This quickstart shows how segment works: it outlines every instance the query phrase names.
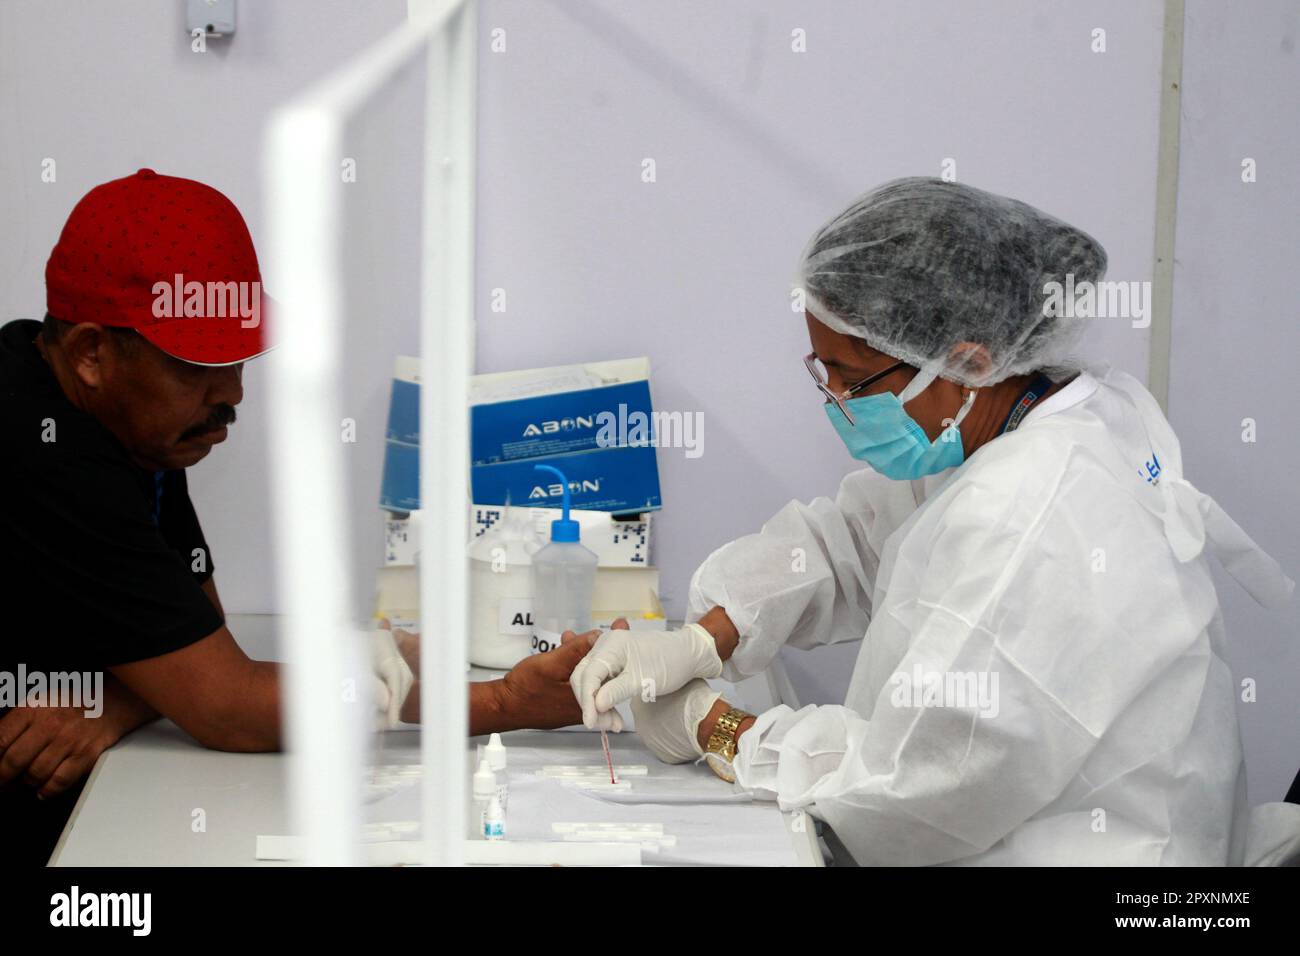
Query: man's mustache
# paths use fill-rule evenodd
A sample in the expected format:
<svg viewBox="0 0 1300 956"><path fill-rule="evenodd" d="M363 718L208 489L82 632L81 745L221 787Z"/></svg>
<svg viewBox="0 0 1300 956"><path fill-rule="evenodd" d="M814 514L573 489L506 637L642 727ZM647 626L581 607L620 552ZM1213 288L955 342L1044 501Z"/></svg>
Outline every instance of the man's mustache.
<svg viewBox="0 0 1300 956"><path fill-rule="evenodd" d="M233 405L223 404L215 407L212 413L205 422L187 429L181 435L179 439L183 441L232 424L236 421L236 411Z"/></svg>

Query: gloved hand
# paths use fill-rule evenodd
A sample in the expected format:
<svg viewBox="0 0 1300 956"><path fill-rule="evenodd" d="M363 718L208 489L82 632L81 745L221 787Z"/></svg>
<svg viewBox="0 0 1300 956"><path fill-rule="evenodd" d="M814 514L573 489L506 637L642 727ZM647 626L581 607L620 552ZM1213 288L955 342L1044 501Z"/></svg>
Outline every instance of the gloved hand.
<svg viewBox="0 0 1300 956"><path fill-rule="evenodd" d="M694 678L711 678L721 675L722 665L712 635L698 624L689 624L679 630L664 632L608 631L601 635L589 653L575 668L570 678L570 684L582 710L584 726L594 729L603 715L614 708L617 703L646 695L662 697L681 688Z"/></svg>
<svg viewBox="0 0 1300 956"><path fill-rule="evenodd" d="M509 671L501 681L493 682L499 689L496 709L508 728L530 728L545 729L569 726L578 722L580 715L568 681L573 669L592 646L598 632L593 631L578 635L565 631L561 645L554 650L525 657ZM616 733L622 731L622 717L613 710L602 728Z"/></svg>
<svg viewBox="0 0 1300 956"><path fill-rule="evenodd" d="M377 729L391 729L398 724L402 706L414 682L414 674L399 651L391 631L384 629L377 629L370 632L370 653L372 669L377 683L374 689L377 710L376 719Z"/></svg>
<svg viewBox="0 0 1300 956"><path fill-rule="evenodd" d="M682 763L698 759L703 753L697 738L699 725L722 694L714 690L702 679L696 678L674 692L651 701L643 700L639 694L631 698L631 707L635 722L635 729L650 750L661 760L667 763Z"/></svg>

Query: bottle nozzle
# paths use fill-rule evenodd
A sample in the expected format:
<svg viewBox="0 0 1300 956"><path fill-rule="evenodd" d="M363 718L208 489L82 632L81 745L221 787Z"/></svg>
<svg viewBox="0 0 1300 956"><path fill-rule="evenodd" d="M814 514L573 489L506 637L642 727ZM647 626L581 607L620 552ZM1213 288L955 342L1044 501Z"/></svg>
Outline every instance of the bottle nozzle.
<svg viewBox="0 0 1300 956"><path fill-rule="evenodd" d="M580 531L578 522L570 519L570 487L566 476L557 468L547 465L535 465L535 470L553 473L559 479L562 489L562 518L552 522L551 533L551 540L558 542L578 542L580 538Z"/></svg>

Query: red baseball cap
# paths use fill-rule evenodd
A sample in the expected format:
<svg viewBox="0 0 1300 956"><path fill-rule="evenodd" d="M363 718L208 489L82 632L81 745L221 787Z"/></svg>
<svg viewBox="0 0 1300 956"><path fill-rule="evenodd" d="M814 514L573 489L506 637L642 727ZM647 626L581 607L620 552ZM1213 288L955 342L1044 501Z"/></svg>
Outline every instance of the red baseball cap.
<svg viewBox="0 0 1300 956"><path fill-rule="evenodd" d="M213 366L235 364L258 356L271 348L267 325L274 302L262 292L260 269L248 228L235 205L218 190L193 180L161 175L143 168L136 173L95 187L75 205L46 264L47 311L55 318L72 323L90 322L132 329L170 355L194 364Z"/></svg>

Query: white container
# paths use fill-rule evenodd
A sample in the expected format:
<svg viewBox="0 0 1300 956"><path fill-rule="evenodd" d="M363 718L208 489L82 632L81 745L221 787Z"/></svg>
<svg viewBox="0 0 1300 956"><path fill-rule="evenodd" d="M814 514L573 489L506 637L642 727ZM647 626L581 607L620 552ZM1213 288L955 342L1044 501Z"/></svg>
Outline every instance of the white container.
<svg viewBox="0 0 1300 956"><path fill-rule="evenodd" d="M551 523L551 542L532 555L533 629L531 653L542 653L560 646L562 633L568 629L580 634L591 629L591 611L598 561L597 555L581 544L579 524L569 518L569 486L566 478L557 468L539 464L535 469L553 472L563 486L563 517Z"/></svg>
<svg viewBox="0 0 1300 956"><path fill-rule="evenodd" d="M523 509L513 509L505 514L497 524L472 542L469 549L471 590L469 656L471 663L481 667L507 670L529 655L533 631L531 554L537 543L531 517L522 513Z"/></svg>

